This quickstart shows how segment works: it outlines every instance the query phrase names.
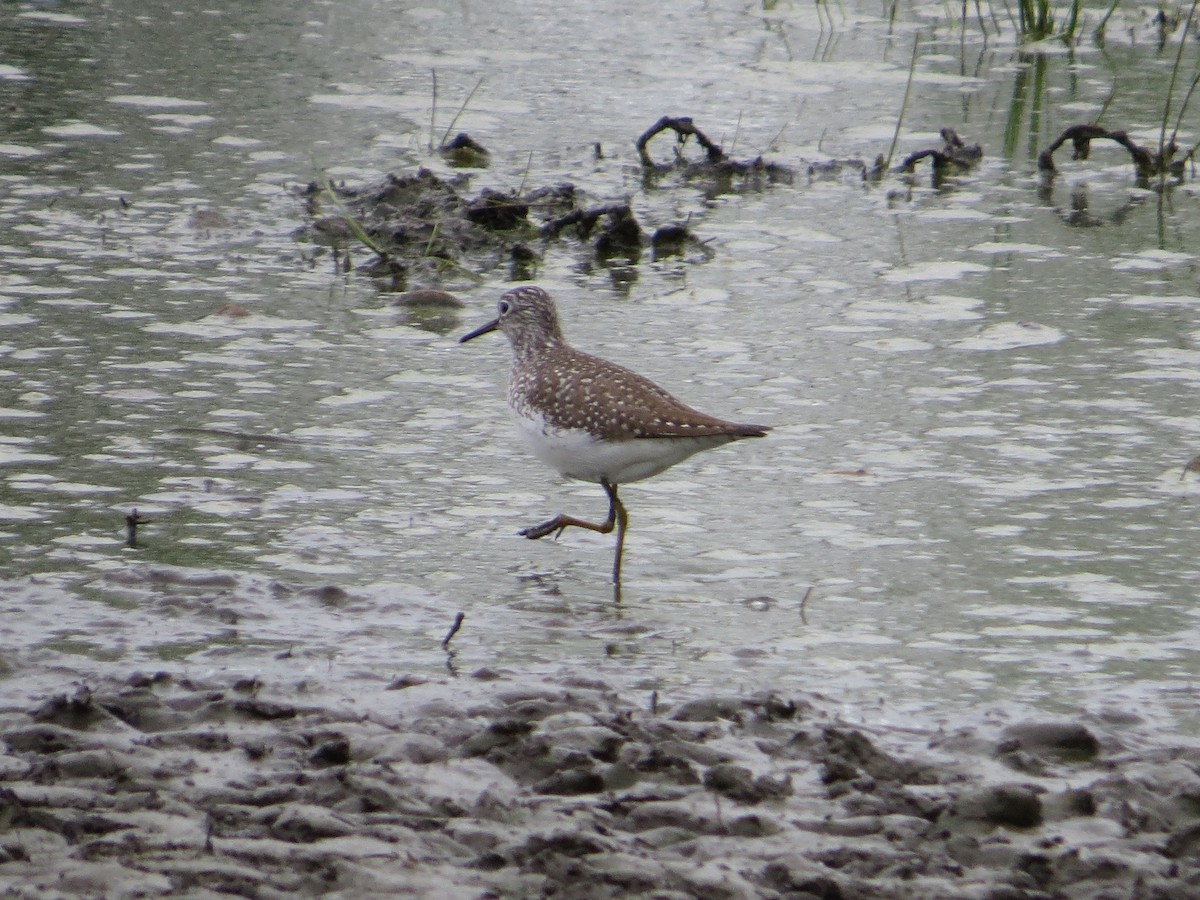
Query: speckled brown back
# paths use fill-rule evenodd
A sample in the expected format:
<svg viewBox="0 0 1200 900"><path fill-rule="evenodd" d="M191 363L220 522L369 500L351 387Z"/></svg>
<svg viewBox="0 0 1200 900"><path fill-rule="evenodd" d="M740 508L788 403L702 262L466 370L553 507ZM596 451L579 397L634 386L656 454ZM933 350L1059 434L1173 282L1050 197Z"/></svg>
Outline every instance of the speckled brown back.
<svg viewBox="0 0 1200 900"><path fill-rule="evenodd" d="M570 347L563 340L542 346L536 356L515 359L510 382L509 399L515 411L525 417L539 416L554 428L587 430L601 439L616 442L639 438L653 438L725 436L731 439L764 436L770 427L756 424L740 424L722 420L691 408L648 379L624 367Z"/></svg>

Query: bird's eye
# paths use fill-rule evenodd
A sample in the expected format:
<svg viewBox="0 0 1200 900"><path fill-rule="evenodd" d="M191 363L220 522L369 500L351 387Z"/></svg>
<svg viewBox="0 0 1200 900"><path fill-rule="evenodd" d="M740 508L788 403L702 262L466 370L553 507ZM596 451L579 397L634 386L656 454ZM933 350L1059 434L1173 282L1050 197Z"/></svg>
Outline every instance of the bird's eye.
<svg viewBox="0 0 1200 900"><path fill-rule="evenodd" d="M498 305L498 309L501 316L505 315L509 313L511 309L511 304L505 300L501 300Z"/></svg>

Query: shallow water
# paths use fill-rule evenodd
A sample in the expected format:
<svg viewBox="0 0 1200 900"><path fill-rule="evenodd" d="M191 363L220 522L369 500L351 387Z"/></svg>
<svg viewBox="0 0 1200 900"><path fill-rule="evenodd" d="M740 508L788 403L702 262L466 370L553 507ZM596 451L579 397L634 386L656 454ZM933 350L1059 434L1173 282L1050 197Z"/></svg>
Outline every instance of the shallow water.
<svg viewBox="0 0 1200 900"><path fill-rule="evenodd" d="M33 689L43 674L161 666L359 679L483 665L534 671L585 667L625 685L671 694L701 687L816 689L892 717L952 718L969 709L1134 710L1169 727L1195 731L1195 476L1180 477L1200 442L1195 396L1200 337L1194 189L1138 190L1123 151L1097 143L1087 165L1058 152L1059 179L1041 188L1032 159L1063 127L1096 115L1118 73L1121 87L1103 121L1152 144L1174 46L1159 54L1135 15L1100 48L1018 54L1010 40L940 22L942 6L909 8L891 25L870 4L844 10L824 30L816 8L780 4L767 11L678 5L653 16L640 5L606 1L575 10L532 4L357 4L210 5L204 12L121 3L72 15L29 5L5 12L0 92L9 126L0 153L0 558L8 575L2 637L10 691ZM568 245L549 249L538 281L558 297L569 336L579 345L633 366L706 411L777 426L769 438L706 454L622 493L632 515L622 605L611 603L609 539L585 534L531 544L515 532L560 510L602 516L605 498L595 486L562 483L518 447L502 406L509 352L500 338L459 347L454 338L490 317L505 273L447 279L469 308L450 322L393 309L367 278L337 273L328 252L290 236L306 219L299 188L322 172L354 184L440 162L428 155L432 68L438 72L438 136L480 78L485 81L456 124L493 151L474 187L573 182L603 200L629 198L644 227L686 220L714 252L711 260L600 264ZM632 141L662 114L688 114L737 158L761 154L804 171L808 161L887 153L917 32L923 47L897 156L932 145L947 124L987 152L978 171L931 188L927 172L865 186L853 173L713 197L672 177L644 185ZM136 551L124 547L123 517L134 508L146 519ZM438 646L458 610L467 614L450 659Z"/></svg>

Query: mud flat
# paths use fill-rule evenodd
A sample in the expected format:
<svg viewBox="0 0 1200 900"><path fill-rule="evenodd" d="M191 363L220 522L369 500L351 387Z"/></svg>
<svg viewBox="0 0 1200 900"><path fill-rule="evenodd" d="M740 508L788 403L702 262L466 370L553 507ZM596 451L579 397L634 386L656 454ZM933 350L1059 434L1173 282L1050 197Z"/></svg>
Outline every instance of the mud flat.
<svg viewBox="0 0 1200 900"><path fill-rule="evenodd" d="M938 734L845 723L820 696L700 697L668 706L581 676L540 677L484 669L455 679L402 678L375 685L209 681L162 673L63 684L61 692L0 711L0 891L6 897L458 897L951 898L1192 898L1200 896L1200 749L1180 738L1155 737L1135 718L978 724Z"/></svg>

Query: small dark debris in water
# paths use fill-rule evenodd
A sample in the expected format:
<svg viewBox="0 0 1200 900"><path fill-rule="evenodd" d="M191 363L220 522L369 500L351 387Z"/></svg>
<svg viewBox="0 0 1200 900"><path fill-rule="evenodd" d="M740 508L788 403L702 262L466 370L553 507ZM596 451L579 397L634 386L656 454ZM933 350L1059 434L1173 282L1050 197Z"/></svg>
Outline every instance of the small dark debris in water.
<svg viewBox="0 0 1200 900"><path fill-rule="evenodd" d="M916 163L925 158L931 159L935 179L946 175L969 170L979 163L983 155L982 147L978 144L967 145L953 128L943 128L940 133L944 143L941 149L931 148L911 154L900 164L897 171L908 173L914 172Z"/></svg>
<svg viewBox="0 0 1200 900"><path fill-rule="evenodd" d="M650 240L655 259L673 256L682 256L688 248L696 248L704 255L711 256L712 252L706 243L698 240L685 223L662 226L655 231Z"/></svg>
<svg viewBox="0 0 1200 900"><path fill-rule="evenodd" d="M229 318L243 318L251 316L252 312L244 307L234 303L227 303L217 310L217 315L225 316Z"/></svg>
<svg viewBox="0 0 1200 900"><path fill-rule="evenodd" d="M442 146L438 151L451 166L458 168L487 168L490 164L490 152L466 133L459 133L450 141Z"/></svg>
<svg viewBox="0 0 1200 900"><path fill-rule="evenodd" d="M131 549L136 549L137 545L137 530L139 526L149 524L150 520L144 518L139 515L137 508L133 508L130 513L126 515L125 519L126 527L126 546Z"/></svg>
<svg viewBox="0 0 1200 900"><path fill-rule="evenodd" d="M1179 159L1173 158L1180 148L1173 140L1160 152L1152 151L1137 145L1124 130L1109 130L1094 124L1078 124L1066 128L1054 142L1038 156L1038 169L1050 176L1057 171L1053 158L1054 152L1067 141L1072 142L1074 160L1088 160L1090 155L1091 141L1099 139L1110 139L1122 146L1129 152L1138 179L1142 181L1165 174L1182 180L1187 160L1195 153L1196 147Z"/></svg>
<svg viewBox="0 0 1200 900"><path fill-rule="evenodd" d="M657 229L651 237L651 244L657 254L666 255L679 252L682 247L692 236L686 225L664 225Z"/></svg>
<svg viewBox="0 0 1200 900"><path fill-rule="evenodd" d="M465 304L457 296L442 290L425 288L411 290L400 294L391 301L391 306L453 309L463 308Z"/></svg>
<svg viewBox="0 0 1200 900"><path fill-rule="evenodd" d="M597 237L595 244L596 253L601 259L619 255L636 261L641 252L643 233L632 211L627 206L624 211L607 217L605 223Z"/></svg>
<svg viewBox="0 0 1200 900"><path fill-rule="evenodd" d="M721 147L714 142L696 125L691 117L679 117L663 116L641 135L635 143L643 169L648 171L667 172L682 167L687 178L714 176L725 179L733 177L765 176L769 183L782 182L792 184L794 174L790 168L776 163L765 161L761 156L748 160L737 160L729 158ZM675 160L667 164L656 164L647 150L650 140L664 131L673 131L676 135ZM700 163L687 163L682 154L682 147L693 137L706 153L704 161Z"/></svg>
<svg viewBox="0 0 1200 900"><path fill-rule="evenodd" d="M1200 473L1200 455L1198 455L1186 463L1181 472L1180 481L1184 481L1189 473Z"/></svg>

